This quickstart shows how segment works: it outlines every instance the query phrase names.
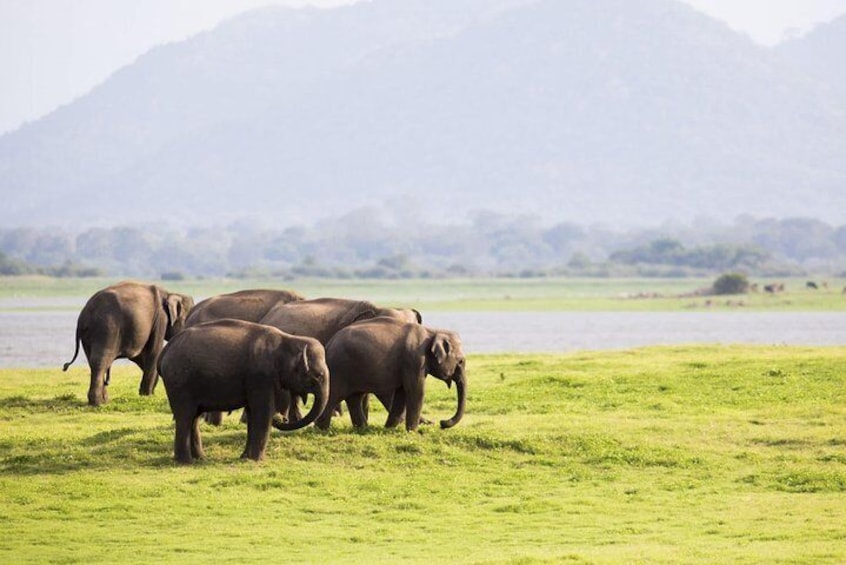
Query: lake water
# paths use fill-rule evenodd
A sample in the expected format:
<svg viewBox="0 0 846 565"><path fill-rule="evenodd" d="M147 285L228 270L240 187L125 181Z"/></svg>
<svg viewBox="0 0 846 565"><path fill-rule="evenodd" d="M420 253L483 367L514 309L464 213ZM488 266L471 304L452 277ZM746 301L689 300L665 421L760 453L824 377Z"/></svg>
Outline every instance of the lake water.
<svg viewBox="0 0 846 565"><path fill-rule="evenodd" d="M779 312L683 312L661 313L622 312L424 312L426 325L454 330L460 332L466 353L515 352L561 352L618 349L642 346L696 343L729 344L810 345L846 345L846 313L818 312L783 313ZM60 367L73 356L76 318L85 300L70 302L66 298L12 303L0 300L0 367ZM83 352L76 363L85 365Z"/></svg>
<svg viewBox="0 0 846 565"><path fill-rule="evenodd" d="M641 346L698 343L723 344L823 345L846 345L846 313L714 312L464 312L457 313L435 312L426 315L426 325L455 329L461 333L466 351L485 352L565 352L583 350L621 349Z"/></svg>

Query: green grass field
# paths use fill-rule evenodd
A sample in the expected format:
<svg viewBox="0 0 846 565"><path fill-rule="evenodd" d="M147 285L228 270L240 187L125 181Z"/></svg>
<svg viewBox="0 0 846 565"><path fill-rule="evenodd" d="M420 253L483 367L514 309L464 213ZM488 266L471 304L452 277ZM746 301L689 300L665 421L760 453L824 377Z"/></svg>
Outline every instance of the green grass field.
<svg viewBox="0 0 846 565"><path fill-rule="evenodd" d="M384 413L373 408L371 429L353 432L347 416L335 419L330 433L308 429L286 435L274 432L265 462L239 461L246 434L234 413L220 429L203 427L208 459L188 468L172 463L173 427L162 385L153 397L137 396L139 372L127 364L114 371L110 404L98 410L85 407L86 370L0 370L0 563L176 563L273 561L315 563L846 563L846 348L690 346L562 355L471 355L468 360L469 395L466 419L450 431L427 426L420 434L379 428ZM453 414L455 392L432 380L423 413L433 420Z"/></svg>
<svg viewBox="0 0 846 565"><path fill-rule="evenodd" d="M720 297L690 296L694 291L712 285L712 279L568 279L489 279L399 280L391 281L369 280L333 280L311 279L294 280L262 279L256 280L214 279L158 282L170 290L190 294L198 300L216 294L249 288L287 288L296 290L308 297L334 296L367 299L386 305L415 307L423 311L475 311L498 310L524 311L645 311L725 310L744 311L846 311L846 295L841 292L846 281L839 279L826 280L828 288L812 290L805 287L806 279L781 279L787 290L776 295L756 291L742 296ZM0 299L76 298L82 301L98 290L117 281L113 279L64 279L41 277L0 277ZM761 286L772 281L752 279ZM4 308L19 308L13 304Z"/></svg>

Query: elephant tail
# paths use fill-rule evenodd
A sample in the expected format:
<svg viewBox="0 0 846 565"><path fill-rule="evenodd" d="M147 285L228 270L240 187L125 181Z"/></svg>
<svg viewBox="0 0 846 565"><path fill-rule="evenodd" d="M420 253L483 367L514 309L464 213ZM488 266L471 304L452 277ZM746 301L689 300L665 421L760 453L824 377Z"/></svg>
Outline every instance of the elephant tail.
<svg viewBox="0 0 846 565"><path fill-rule="evenodd" d="M68 362L63 365L63 372L66 372L70 366L76 359L78 355L79 351L80 341L79 328L77 328L76 337L76 345L74 354L72 359Z"/></svg>

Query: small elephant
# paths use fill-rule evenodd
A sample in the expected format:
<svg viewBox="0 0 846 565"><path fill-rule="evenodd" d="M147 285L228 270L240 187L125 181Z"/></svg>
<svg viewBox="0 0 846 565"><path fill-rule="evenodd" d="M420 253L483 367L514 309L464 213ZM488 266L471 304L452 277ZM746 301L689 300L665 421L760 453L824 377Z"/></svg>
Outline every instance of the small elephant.
<svg viewBox="0 0 846 565"><path fill-rule="evenodd" d="M323 346L313 338L292 336L274 328L244 321L225 319L188 328L169 342L162 352L158 365L175 421L174 456L179 463L189 463L204 456L199 424L203 411L229 411L243 407L247 416L247 443L241 457L256 460L263 458L272 425L283 431L295 430L311 424L325 408L328 397L329 377ZM283 423L274 420L279 395L285 389L302 396L313 394L315 398L310 412L299 421Z"/></svg>
<svg viewBox="0 0 846 565"><path fill-rule="evenodd" d="M254 322L258 322L273 306L305 299L302 295L294 291L286 290L250 289L214 296L203 300L194 306L186 321L186 328L202 323L228 318Z"/></svg>
<svg viewBox="0 0 846 565"><path fill-rule="evenodd" d="M88 393L88 404L95 407L107 402L111 366L115 359L128 358L141 368L143 372L138 394L147 395L153 394L157 381L156 362L165 340L169 340L184 328L185 321L193 305L193 299L189 296L170 292L159 286L132 281L124 281L99 291L89 299L78 317L76 332L76 348L72 359L62 367L64 372L77 359L81 342L89 363L91 375Z"/></svg>
<svg viewBox="0 0 846 565"><path fill-rule="evenodd" d="M346 399L354 427L362 427L368 423L359 398L371 392L392 399L385 427L396 427L405 413L406 430L413 431L419 426L425 390L425 378L428 373L450 385L456 383L458 402L456 412L451 418L440 422L442 428L452 427L462 419L466 402L466 384L465 361L460 338L455 332L431 329L417 324L389 318L378 318L354 324L339 331L326 346L326 356L330 372L330 395L326 409L316 421L316 426L324 430L330 426L334 405Z"/></svg>

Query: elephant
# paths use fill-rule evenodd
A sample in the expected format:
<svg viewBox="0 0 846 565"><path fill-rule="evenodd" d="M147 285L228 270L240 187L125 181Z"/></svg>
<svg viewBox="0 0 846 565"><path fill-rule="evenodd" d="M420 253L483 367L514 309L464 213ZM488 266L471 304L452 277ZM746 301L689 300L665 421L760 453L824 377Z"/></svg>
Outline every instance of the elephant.
<svg viewBox="0 0 846 565"><path fill-rule="evenodd" d="M312 337L324 345L341 329L357 321L383 316L411 322L422 323L422 317L418 311L411 309L400 309L380 307L368 301L337 298L319 298L308 300L302 300L275 304L259 322L261 324L273 327L290 334ZM298 420L301 416L295 399L283 393L279 398L279 412L286 416L288 420ZM216 411L206 415L206 421L215 425L219 424L223 415ZM387 409L390 405L390 397L383 396L379 398ZM362 410L367 410L366 398Z"/></svg>
<svg viewBox="0 0 846 565"><path fill-rule="evenodd" d="M296 430L312 423L325 408L328 396L329 377L323 345L313 338L293 336L274 328L242 320L224 319L187 328L166 345L159 359L158 365L175 422L174 457L180 463L186 464L205 457L198 422L205 411L229 411L243 407L247 416L247 442L241 457L260 461L264 456L271 426L284 431ZM275 421L277 396L284 389L303 396L314 394L314 402L308 414L296 422Z"/></svg>
<svg viewBox="0 0 846 565"><path fill-rule="evenodd" d="M330 373L330 394L326 409L314 423L319 429L328 429L333 415L331 407L343 400L347 401L353 425L358 428L366 426L367 418L358 399L363 395L374 393L393 397L385 426L389 428L397 426L405 413L406 430L413 431L419 426L425 390L425 378L428 374L445 381L449 387L454 381L457 391L457 410L451 418L440 422L441 428L449 428L457 424L463 417L466 401L466 382L465 359L459 335L454 332L429 328L421 325L388 318L376 318L354 324L337 332L326 346L326 357Z"/></svg>
<svg viewBox="0 0 846 565"><path fill-rule="evenodd" d="M338 331L358 321L382 317L387 317L413 323L422 324L422 317L419 311L412 309L399 309L378 306L369 301L339 298L318 298L274 306L259 322L295 335L305 335L316 338L325 346ZM294 418L298 417L297 399L292 399L288 416ZM386 409L390 406L390 396L377 395ZM362 400L362 410L367 411L368 405L366 395ZM333 411L339 407L333 406Z"/></svg>
<svg viewBox="0 0 846 565"><path fill-rule="evenodd" d="M296 335L306 335L319 340L325 346L335 333L357 321L380 317L388 317L410 322L422 323L422 317L418 311L411 309L401 309L380 307L368 301L337 298L319 298L274 305L259 322Z"/></svg>
<svg viewBox="0 0 846 565"><path fill-rule="evenodd" d="M202 323L226 318L257 322L275 305L305 299L302 295L294 291L286 290L250 289L214 296L203 300L194 306L186 321L186 328Z"/></svg>
<svg viewBox="0 0 846 565"><path fill-rule="evenodd" d="M133 281L123 281L96 292L87 302L78 317L76 332L76 348L72 359L62 367L65 372L78 356L81 341L90 367L90 383L88 393L88 404L95 407L107 402L111 366L115 359L128 358L141 368L143 373L139 389L140 395L151 395L154 391L158 378L156 363L165 341L177 335L184 327L186 319L193 306L193 300L191 296L169 292L160 286Z"/></svg>
<svg viewBox="0 0 846 565"><path fill-rule="evenodd" d="M194 306L186 322L186 327L191 327L203 323L228 318L254 322L258 322L270 309L276 305L305 299L301 294L291 290L250 289L225 294L217 295L203 300ZM205 415L205 420L212 425L221 425L223 416L221 412L212 412Z"/></svg>

